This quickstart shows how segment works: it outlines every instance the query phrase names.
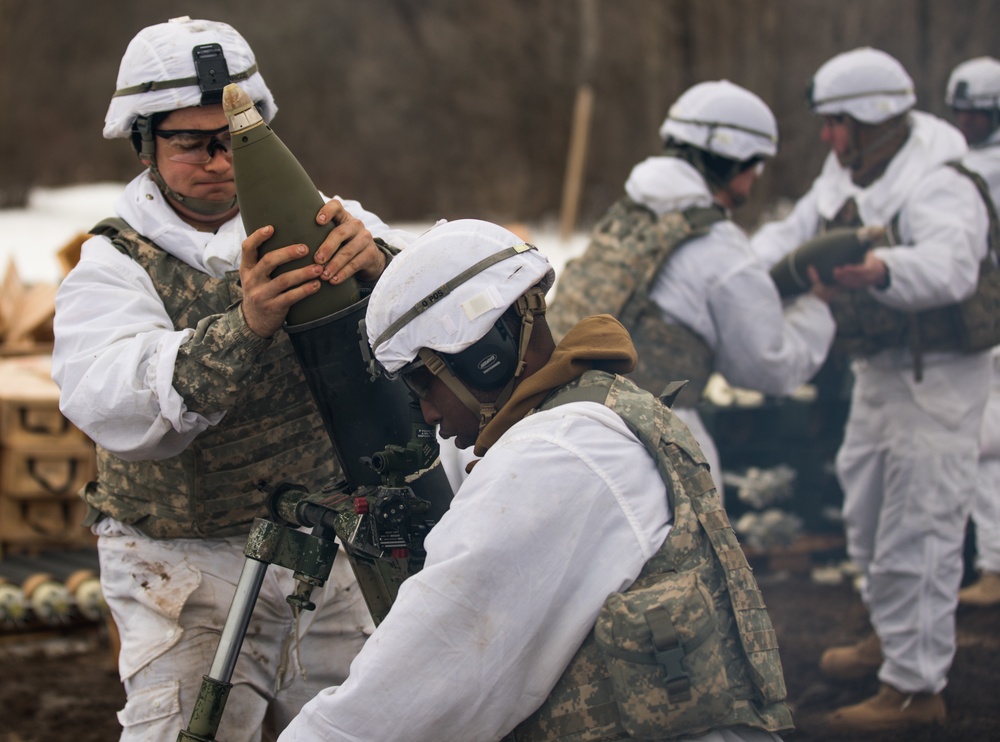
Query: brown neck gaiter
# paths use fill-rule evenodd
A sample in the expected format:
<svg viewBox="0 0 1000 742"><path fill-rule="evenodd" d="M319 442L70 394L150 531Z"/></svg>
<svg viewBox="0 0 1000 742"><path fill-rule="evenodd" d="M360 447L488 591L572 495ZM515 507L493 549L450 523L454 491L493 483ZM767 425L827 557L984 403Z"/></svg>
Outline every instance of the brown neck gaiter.
<svg viewBox="0 0 1000 742"><path fill-rule="evenodd" d="M549 360L543 367L523 380L515 389L510 399L483 430L476 441L474 453L481 457L510 428L544 400L551 392L580 377L584 372L594 369L623 375L631 372L637 364L637 354L626 328L610 315L604 314L586 318L573 327L556 347Z"/></svg>

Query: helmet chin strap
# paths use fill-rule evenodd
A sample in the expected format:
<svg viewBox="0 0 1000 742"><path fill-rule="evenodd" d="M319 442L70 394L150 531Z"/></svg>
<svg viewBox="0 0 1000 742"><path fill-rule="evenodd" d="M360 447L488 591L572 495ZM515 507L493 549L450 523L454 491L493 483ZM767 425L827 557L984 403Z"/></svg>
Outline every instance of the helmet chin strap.
<svg viewBox="0 0 1000 742"><path fill-rule="evenodd" d="M482 402L475 397L470 390L451 370L444 361L436 352L423 347L418 353L418 357L424 361L425 366L434 376L438 377L479 420L478 432L482 432L485 427L496 414L500 407L508 401L513 391L515 376L501 390L497 399L491 402Z"/></svg>
<svg viewBox="0 0 1000 742"><path fill-rule="evenodd" d="M231 210L237 203L236 196L226 202L213 201L188 197L176 192L167 185L157 167L154 159L149 161L149 170L154 181L162 193L168 198L199 214L207 216L215 216Z"/></svg>

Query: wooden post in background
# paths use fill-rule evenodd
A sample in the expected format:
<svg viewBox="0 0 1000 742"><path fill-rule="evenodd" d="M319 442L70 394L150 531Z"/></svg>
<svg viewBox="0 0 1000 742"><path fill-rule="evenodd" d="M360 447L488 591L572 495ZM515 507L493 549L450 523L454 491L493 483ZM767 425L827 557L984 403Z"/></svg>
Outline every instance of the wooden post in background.
<svg viewBox="0 0 1000 742"><path fill-rule="evenodd" d="M560 227L560 236L563 241L568 240L575 227L586 161L587 149L594 94L590 85L584 84L578 88L575 101L567 163L562 197Z"/></svg>
<svg viewBox="0 0 1000 742"><path fill-rule="evenodd" d="M560 236L563 241L567 241L575 228L584 178L589 136L594 100L594 93L591 82L599 50L600 32L598 0L578 0L579 18L579 42L578 83L571 125L569 147L562 194L560 225Z"/></svg>

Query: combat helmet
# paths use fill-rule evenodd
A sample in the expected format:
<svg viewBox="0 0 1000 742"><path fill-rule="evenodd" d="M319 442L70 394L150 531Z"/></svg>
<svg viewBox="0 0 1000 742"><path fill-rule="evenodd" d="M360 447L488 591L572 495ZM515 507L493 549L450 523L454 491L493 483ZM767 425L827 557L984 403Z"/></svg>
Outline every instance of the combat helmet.
<svg viewBox="0 0 1000 742"><path fill-rule="evenodd" d="M178 109L220 103L223 88L230 82L238 82L254 101L265 122L269 122L277 112L275 101L257 66L254 53L244 38L227 23L194 19L184 16L144 28L130 41L120 63L116 87L107 111L103 133L106 139L130 138L141 160L150 167L151 174L159 187L169 197L200 213L213 214L229 210L236 202L220 203L186 197L169 189L156 167L154 130L157 120Z"/></svg>
<svg viewBox="0 0 1000 742"><path fill-rule="evenodd" d="M554 282L554 271L546 258L534 247L506 229L485 221L467 219L439 224L423 234L392 260L371 294L365 320L367 336L379 369L391 378L423 366L443 381L478 418L481 429L510 397L515 381L524 370L524 359L536 315L545 311L544 294ZM491 405L480 402L469 390L501 391ZM521 323L519 331L513 330L503 317L510 308L515 308Z"/></svg>
<svg viewBox="0 0 1000 742"><path fill-rule="evenodd" d="M900 62L885 52L869 47L861 47L835 56L821 66L812 79L807 94L809 104L814 113L821 115L846 115L864 124L879 124L910 110L916 103L913 81Z"/></svg>
<svg viewBox="0 0 1000 742"><path fill-rule="evenodd" d="M668 155L685 159L703 175L714 190L723 189L735 175L776 155L778 147L778 129L776 119L768 106L755 94L727 80L702 82L685 91L671 107L659 131Z"/></svg>
<svg viewBox="0 0 1000 742"><path fill-rule="evenodd" d="M987 146L994 139L993 134L1000 126L1000 61L992 57L982 56L962 62L952 72L947 83L945 101L955 114L959 125L971 145L975 147Z"/></svg>

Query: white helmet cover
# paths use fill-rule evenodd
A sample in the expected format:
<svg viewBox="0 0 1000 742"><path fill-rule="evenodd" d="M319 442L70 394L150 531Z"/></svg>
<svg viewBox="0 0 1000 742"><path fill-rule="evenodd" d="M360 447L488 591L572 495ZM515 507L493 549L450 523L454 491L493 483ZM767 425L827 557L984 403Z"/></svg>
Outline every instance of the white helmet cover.
<svg viewBox="0 0 1000 742"><path fill-rule="evenodd" d="M865 124L878 124L905 112L915 106L916 98L913 81L899 61L885 52L869 47L862 47L835 56L820 67L814 76L809 90L809 102L814 112L821 115L846 115Z"/></svg>
<svg viewBox="0 0 1000 742"><path fill-rule="evenodd" d="M121 60L115 94L112 98L106 116L103 134L106 139L128 138L137 117L201 105L202 93L199 87L193 54L194 47L204 44L215 43L221 44L230 75L234 78L255 68L256 60L252 50L244 38L226 23L204 20L193 20L185 16L144 28L130 42ZM259 71L255 71L239 83L257 104L265 123L269 122L278 110L274 99ZM183 86L148 89L150 83L164 83L173 81L191 81Z"/></svg>
<svg viewBox="0 0 1000 742"><path fill-rule="evenodd" d="M478 263L510 248L524 244L523 240L504 228L485 221L466 219L440 224L430 229L394 257L377 283L369 299L365 322L370 343L377 361L389 374L395 374L416 358L421 347L445 354L459 353L484 337L499 318L526 291L539 283L546 291L554 281L554 271L546 258L536 248L528 249L501 260L439 295L444 285ZM419 304L427 308L378 342L394 323Z"/></svg>
<svg viewBox="0 0 1000 742"><path fill-rule="evenodd" d="M1000 61L991 57L983 56L969 60L958 65L951 74L947 84L945 101L948 106L959 109L991 110L1000 108Z"/></svg>
<svg viewBox="0 0 1000 742"><path fill-rule="evenodd" d="M778 126L772 111L757 95L726 80L699 83L682 94L672 106L659 131L661 139L673 138L715 155L741 162L757 157L774 157L778 147Z"/></svg>

